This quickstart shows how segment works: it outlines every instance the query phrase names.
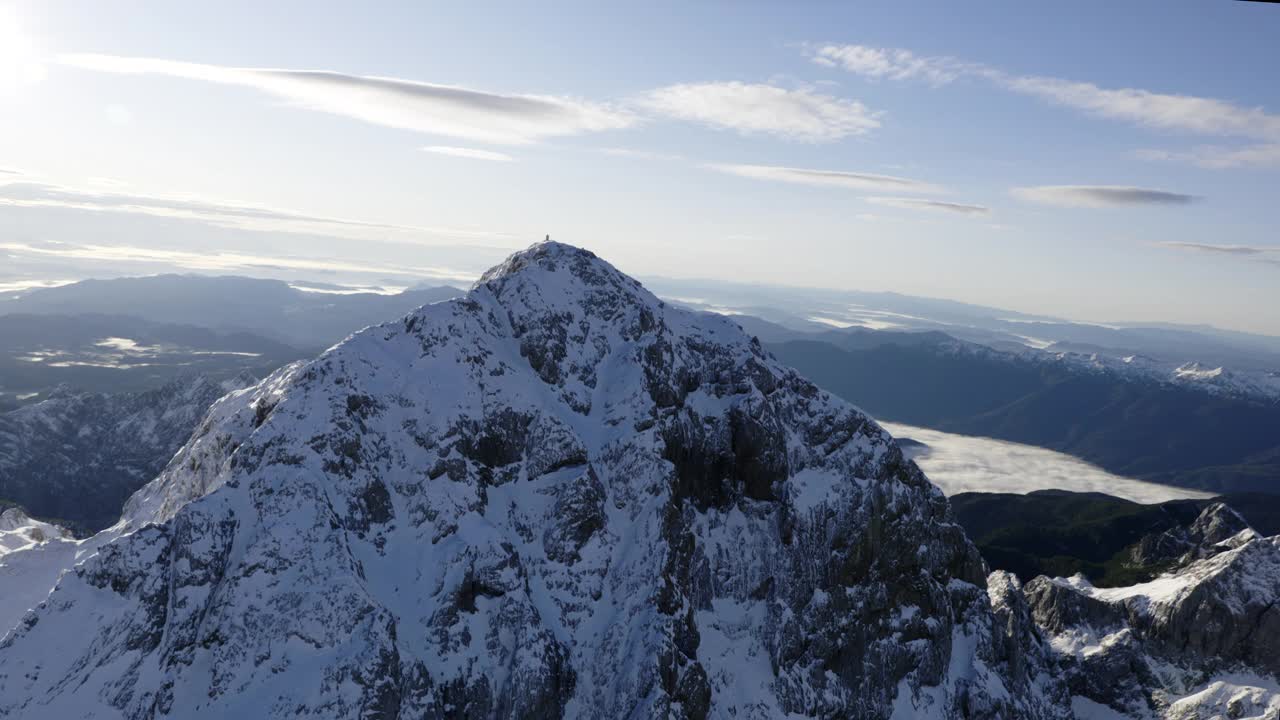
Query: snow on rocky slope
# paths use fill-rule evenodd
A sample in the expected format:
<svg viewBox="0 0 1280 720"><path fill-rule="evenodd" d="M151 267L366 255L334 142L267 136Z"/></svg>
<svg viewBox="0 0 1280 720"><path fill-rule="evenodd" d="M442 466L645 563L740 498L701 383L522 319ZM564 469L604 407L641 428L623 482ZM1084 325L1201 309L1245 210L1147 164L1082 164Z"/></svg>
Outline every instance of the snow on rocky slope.
<svg viewBox="0 0 1280 720"><path fill-rule="evenodd" d="M779 365L728 319L671 308L593 254L549 242L515 255L485 275L465 298L422 308L401 320L362 331L309 363L284 368L255 388L222 399L160 476L131 499L121 524L0 642L0 714L12 717L715 718L837 717L1068 718L1067 687L1045 667L1047 654L1016 586L987 587L985 566L938 492L871 419Z"/></svg>
<svg viewBox="0 0 1280 720"><path fill-rule="evenodd" d="M62 527L30 519L21 509L13 508L0 517L0 639L17 624L24 614L46 598L63 571L96 553L102 546L157 519L162 508L149 506L154 481L131 498L122 517L113 525L83 540L76 540ZM157 416L178 427L166 428L165 434L172 434L185 425L188 432L200 422L201 427L209 428L242 404L241 395L253 393L250 403L277 389L273 383L262 383L254 388L235 390L208 407L204 419L189 417L196 409L190 403L200 403L208 392L215 388L224 391L239 383L213 385L198 376L184 393L175 385L160 393L143 395L156 402L141 403L140 412L124 413L118 411L137 396L72 395L69 406L56 405L41 412L39 417L58 416L65 419L76 414L72 409L82 409L84 402L117 410L106 415L123 418L124 430L137 426L140 417L153 419ZM211 439L207 432L194 439L192 447L183 449L180 456L189 458L206 451ZM169 493L171 503L185 502L204 494L205 488L195 487L183 493L175 489ZM99 473L73 480L82 485L106 482ZM86 503L92 502L93 492L72 496ZM193 483L203 476L197 472L188 472L183 476ZM161 401L175 397L190 400L167 406ZM163 453L164 447L148 446L150 452ZM31 465L36 466L35 454L27 451ZM172 446L181 447L183 442L170 439ZM50 426L56 428L66 426L65 421ZM143 463L154 465L158 460L152 459ZM109 446L99 451L106 454Z"/></svg>
<svg viewBox="0 0 1280 720"><path fill-rule="evenodd" d="M60 526L30 518L20 507L10 507L0 514L0 558L17 551L22 551L44 542L63 539L70 539L70 534Z"/></svg>
<svg viewBox="0 0 1280 720"><path fill-rule="evenodd" d="M1129 587L1095 588L1082 578L1038 578L1028 583L1024 591L1036 621L1054 646L1077 705L1132 718L1280 718L1280 618L1280 537L1264 538L1246 526L1240 516L1220 503L1207 507L1183 537L1160 538L1143 549L1157 554L1174 548L1180 555L1169 572L1151 581Z"/></svg>
<svg viewBox="0 0 1280 720"><path fill-rule="evenodd" d="M23 510L17 507L11 507L0 514L0 638L26 613L45 599L62 571L74 563L79 543L62 527L30 518Z"/></svg>

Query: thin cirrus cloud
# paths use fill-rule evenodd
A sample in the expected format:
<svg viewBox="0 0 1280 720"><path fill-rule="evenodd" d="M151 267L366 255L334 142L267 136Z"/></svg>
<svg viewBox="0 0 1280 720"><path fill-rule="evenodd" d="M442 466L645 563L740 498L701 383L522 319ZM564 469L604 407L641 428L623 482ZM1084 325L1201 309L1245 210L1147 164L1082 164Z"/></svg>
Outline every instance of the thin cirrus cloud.
<svg viewBox="0 0 1280 720"><path fill-rule="evenodd" d="M706 164L705 168L724 173L752 179L822 187L829 187L861 191L897 192L928 195L946 193L947 189L935 184L908 178L872 173L744 164ZM867 196L860 198L866 202L882 206L914 211L941 212L970 216L990 215L990 208L979 205L919 198L888 196Z"/></svg>
<svg viewBox="0 0 1280 720"><path fill-rule="evenodd" d="M934 184L912 179L887 175L857 172L745 164L707 164L706 168L724 173L752 179L816 186L843 188L857 190L905 192L927 194L944 192L943 188Z"/></svg>
<svg viewBox="0 0 1280 720"><path fill-rule="evenodd" d="M927 199L873 196L862 198L866 202L883 206L901 209L945 212L950 213L969 216L984 216L990 214L990 209L985 206Z"/></svg>
<svg viewBox="0 0 1280 720"><path fill-rule="evenodd" d="M1224 245L1184 241L1164 241L1151 244L1158 247L1189 252L1245 259L1254 262L1275 266L1280 266L1280 246L1232 245Z"/></svg>
<svg viewBox="0 0 1280 720"><path fill-rule="evenodd" d="M735 82L711 82L678 84L652 90L634 99L634 104L641 109L669 118L695 123L722 130L733 130L745 135L771 135L788 140L817 143L834 141L871 132L881 126L881 113L872 111L860 102L815 92L807 88L789 89L767 84Z"/></svg>
<svg viewBox="0 0 1280 720"><path fill-rule="evenodd" d="M1121 186L1058 185L1052 186L1019 187L1010 190L1014 196L1026 201L1063 207L1085 207L1090 208L1186 205L1198 200L1196 196L1156 189Z"/></svg>
<svg viewBox="0 0 1280 720"><path fill-rule="evenodd" d="M1220 245L1181 241L1165 241L1154 244L1162 247L1214 254L1237 256L1256 256L1269 254L1280 253L1280 246L1274 247L1239 245Z"/></svg>
<svg viewBox="0 0 1280 720"><path fill-rule="evenodd" d="M328 71L233 67L167 60L95 54L69 54L58 57L61 64L99 72L132 75L159 75L226 85L248 87L306 109L349 117L373 124L493 144L524 145L548 138L625 128L639 123L643 112L746 134L767 134L798 141L827 142L866 133L880 127L880 115L856 100L840 98L806 89L788 89L769 84L726 82L676 84L648 91L620 105L572 98L527 94L502 94L394 78L353 75Z"/></svg>
<svg viewBox="0 0 1280 720"><path fill-rule="evenodd" d="M515 160L512 156L499 152L472 148L449 146L430 146L421 148L424 152L460 158L499 162L511 162Z"/></svg>
<svg viewBox="0 0 1280 720"><path fill-rule="evenodd" d="M503 233L451 228L409 226L311 215L263 207L236 204L191 197L171 197L109 191L93 191L43 182L19 181L0 183L0 206L38 208L54 208L100 212L112 212L193 220L216 226L252 230L326 235L351 239L378 239L412 242L426 236L478 238L505 238Z"/></svg>
<svg viewBox="0 0 1280 720"><path fill-rule="evenodd" d="M625 147L607 147L595 149L598 153L609 156L645 160L660 160L677 161L685 159L681 154L659 152Z"/></svg>
<svg viewBox="0 0 1280 720"><path fill-rule="evenodd" d="M1143 151L1146 158L1182 161L1213 168L1280 165L1280 116L1256 107L1246 107L1219 99L1177 94L1159 93L1137 88L1103 88L1095 84L1042 76L1013 74L994 67L943 56L919 56L908 50L854 45L825 45L807 50L812 60L820 65L835 67L872 79L922 80L938 87L965 78L983 80L1008 91L1034 97L1051 104L1071 108L1091 115L1155 129L1258 140L1263 143L1240 147L1206 146L1191 152Z"/></svg>
<svg viewBox="0 0 1280 720"><path fill-rule="evenodd" d="M1280 143L1265 143L1236 147L1229 147L1209 145L1197 147L1186 151L1179 151L1144 149L1136 152L1138 157L1149 160L1168 161L1190 164L1209 169L1280 167Z"/></svg>
<svg viewBox="0 0 1280 720"><path fill-rule="evenodd" d="M324 71L229 67L158 59L89 54L72 54L59 57L62 64L99 72L136 75L159 75L251 88L306 109L354 118L372 124L493 144L524 145L550 137L580 134L628 127L638 120L631 112L608 105L570 98L527 94L498 94L459 87L382 77L363 76Z"/></svg>

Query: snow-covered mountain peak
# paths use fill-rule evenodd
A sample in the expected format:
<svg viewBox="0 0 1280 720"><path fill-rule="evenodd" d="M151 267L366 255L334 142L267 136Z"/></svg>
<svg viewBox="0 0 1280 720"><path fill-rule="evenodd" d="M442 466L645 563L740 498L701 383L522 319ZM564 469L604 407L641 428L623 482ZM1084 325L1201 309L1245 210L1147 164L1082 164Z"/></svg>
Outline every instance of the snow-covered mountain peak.
<svg viewBox="0 0 1280 720"><path fill-rule="evenodd" d="M547 240L535 243L524 250L515 252L502 262L482 274L472 288L493 287L521 281L523 287L537 286L540 293L576 285L595 288L610 286L621 292L638 290L650 298L655 297L641 288L637 282L588 250L556 241Z"/></svg>
<svg viewBox="0 0 1280 720"><path fill-rule="evenodd" d="M628 277L584 250L545 242L509 258L460 299L425 306L401 319L361 331L321 355L220 400L159 477L132 498L116 538L64 575L48 601L0 643L0 714L69 716L300 717L672 718L859 717L1062 718L1063 687L1025 662L1034 629L991 613L983 562L952 517L946 500L874 421L780 365L733 322L664 305Z"/></svg>
<svg viewBox="0 0 1280 720"><path fill-rule="evenodd" d="M472 288L470 296L480 302L490 301L502 307L518 332L528 326L544 323L550 318L571 316L575 322L601 322L616 326L637 322L641 313L651 314L664 304L637 282L587 250L553 241L545 241L510 256L506 261L485 273Z"/></svg>

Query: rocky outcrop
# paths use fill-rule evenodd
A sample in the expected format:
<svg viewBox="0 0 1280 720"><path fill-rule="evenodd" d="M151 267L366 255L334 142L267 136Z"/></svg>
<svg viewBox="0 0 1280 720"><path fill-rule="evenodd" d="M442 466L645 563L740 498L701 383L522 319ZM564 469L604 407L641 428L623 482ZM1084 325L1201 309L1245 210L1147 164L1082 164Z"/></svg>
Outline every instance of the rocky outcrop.
<svg viewBox="0 0 1280 720"><path fill-rule="evenodd" d="M365 330L311 362L286 368L253 389L221 400L161 475L131 500L117 538L65 575L49 599L0 643L0 713L12 716L430 718L739 718L808 717L1065 718L1066 687L1044 668L1048 654L1010 577L989 583L984 563L952 517L946 500L875 422L778 364L728 319L673 309L588 252L548 242L518 254L485 275L465 298L420 309L401 320Z"/></svg>
<svg viewBox="0 0 1280 720"><path fill-rule="evenodd" d="M1256 717L1273 717L1280 704L1280 608L1280 538L1262 538L1244 524L1239 515L1219 502L1205 508L1189 528L1168 532L1161 542L1177 552L1158 555L1156 560L1167 563L1173 553L1172 569L1152 581L1128 587L1096 588L1081 576L1069 579L1040 577L1028 583L1024 591L1036 622L1051 639L1062 660L1064 675L1073 694L1135 717L1252 717L1250 708L1266 711Z"/></svg>

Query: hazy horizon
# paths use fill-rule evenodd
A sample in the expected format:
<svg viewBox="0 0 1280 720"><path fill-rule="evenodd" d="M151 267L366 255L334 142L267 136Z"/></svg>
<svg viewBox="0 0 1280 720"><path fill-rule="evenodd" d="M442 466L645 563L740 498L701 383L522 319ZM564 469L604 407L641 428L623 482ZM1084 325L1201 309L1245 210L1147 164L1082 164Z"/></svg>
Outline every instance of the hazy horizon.
<svg viewBox="0 0 1280 720"><path fill-rule="evenodd" d="M1094 3L1052 8L1000 2L976 8L943 3L806 8L720 4L656 6L645 12L575 3L490 5L483 9L396 3L374 17L354 7L316 11L311 4L230 2L207 8L138 1L92 8L73 2L3 0L0 17L0 286L175 271L392 286L461 282L544 235L590 249L633 275L897 293L1091 323L1176 323L1280 335L1280 254L1274 198L1280 161L1280 89L1254 70L1279 60L1280 11L1262 4Z"/></svg>

